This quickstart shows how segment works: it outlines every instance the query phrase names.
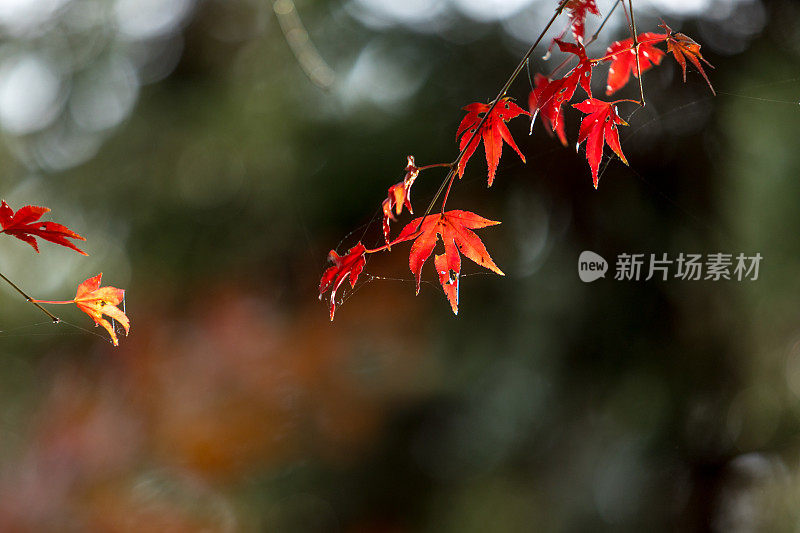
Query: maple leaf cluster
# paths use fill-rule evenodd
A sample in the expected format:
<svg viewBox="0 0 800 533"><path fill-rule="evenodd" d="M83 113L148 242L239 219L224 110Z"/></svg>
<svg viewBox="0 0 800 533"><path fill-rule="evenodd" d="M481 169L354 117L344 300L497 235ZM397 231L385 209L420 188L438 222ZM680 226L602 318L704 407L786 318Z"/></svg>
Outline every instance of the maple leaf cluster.
<svg viewBox="0 0 800 533"><path fill-rule="evenodd" d="M382 204L384 245L370 250L360 241L341 257L332 249L328 258L333 264L323 274L319 288L319 299L329 290L330 318L334 318L337 292L347 279L353 289L366 266L367 255L390 250L393 246L412 240L408 266L415 278L417 295L420 291L423 266L437 247L443 252L435 254L433 263L442 289L454 313L458 313L462 255L479 265L499 275L504 275L491 258L482 241L472 230L500 224L469 211L444 209L454 180L463 177L469 161L482 142L487 166L487 185L491 187L496 177L504 144L510 146L525 164L525 159L506 123L520 116L531 116L531 131L538 115L551 137L556 136L564 147L568 145L564 105L569 103L580 88L587 98L570 106L584 114L577 137L576 150L585 144L585 156L590 168L594 189L599 185L599 170L606 144L625 165L629 164L620 146L619 127L628 125L620 116L617 105L624 102L644 105L641 75L659 64L670 53L682 69L685 83L687 60L697 69L714 92L702 64L711 65L701 56L699 44L684 34L675 32L664 23L660 26L666 33L644 32L612 43L602 57L590 58L585 48L597 37L585 43L587 15L601 15L595 0L561 0L557 12L566 12L570 25L550 44L569 57L548 75L536 73L533 79L533 88L528 97L528 111L517 105L505 92L533 51L533 46L498 96L488 103L475 102L463 107L466 114L456 129L456 139L460 152L454 163L417 166L413 157L409 155L403 180L391 186ZM392 239L390 224L406 210L412 215L411 189L421 172L434 167L448 167L449 171L438 193L423 216L413 219ZM592 92L593 69L604 62L609 64L605 93L609 96L624 88L633 77L639 79L640 100L629 99L606 101L596 98ZM557 72L576 58L578 63L560 77ZM434 204L444 189L439 212L431 213ZM570 30L575 42L567 42L562 37ZM657 47L665 44L666 51Z"/></svg>
<svg viewBox="0 0 800 533"><path fill-rule="evenodd" d="M46 207L27 205L15 211L3 200L0 204L0 234L7 234L23 241L39 252L37 237L49 242L69 248L85 256L88 254L76 246L71 240L86 241L84 237L65 226L51 221L40 221L41 217L51 210ZM96 326L101 326L109 333L112 343L117 346L118 340L114 326L103 317L103 314L121 324L127 335L130 327L129 318L117 306L124 302L124 290L109 286L101 287L102 273L84 281L79 285L74 299L65 301L29 300L37 304L74 304L93 319Z"/></svg>
<svg viewBox="0 0 800 533"><path fill-rule="evenodd" d="M715 92L700 62L708 63L700 53L700 45L684 34L675 32L665 24L661 24L666 33L646 32L611 44L603 57L592 59L587 56L581 37L577 43L568 43L556 38L554 42L561 52L572 54L578 59L578 64L560 78L547 77L541 74L534 76L534 88L529 97L529 107L534 120L540 114L547 131L556 134L566 147L567 143L565 130L563 105L572 99L579 86L588 98L571 106L588 115L582 121L576 149L586 140L586 158L590 168L594 187L598 188L600 163L603 155L603 149L606 143L624 164L628 161L622 153L617 126L628 125L619 115L615 105L622 102L643 103L635 100L620 100L612 102L604 102L593 96L591 85L593 67L607 61L609 65L605 95L610 96L627 85L632 77L639 78L644 72L660 64L666 53L670 52L682 68L684 81L686 80L686 58L696 67L710 87ZM595 13L581 2L585 8L581 12L584 19L587 11ZM655 46L659 43L666 43L666 52Z"/></svg>

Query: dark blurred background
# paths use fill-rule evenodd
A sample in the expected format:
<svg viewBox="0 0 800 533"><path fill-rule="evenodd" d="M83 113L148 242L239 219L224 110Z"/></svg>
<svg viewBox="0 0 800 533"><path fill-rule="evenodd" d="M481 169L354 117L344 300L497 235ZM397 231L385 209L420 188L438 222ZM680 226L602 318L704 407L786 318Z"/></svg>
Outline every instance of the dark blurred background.
<svg viewBox="0 0 800 533"><path fill-rule="evenodd" d="M459 316L454 318L429 265L418 297L407 264L407 245L371 259L356 290L346 290L334 324L316 294L328 250L344 252L362 236L369 246L381 242L377 211L389 185L401 180L407 154L426 164L452 160L462 105L492 98L553 12L555 0L1 0L0 5L0 192L14 209L30 203L52 207L54 219L87 236L88 259L45 242L39 255L14 238L0 241L0 271L40 299L70 298L79 281L102 271L105 283L126 289L132 332L116 349L92 334L91 321L74 308L57 309L68 323L55 326L6 286L0 290L0 531L475 531L800 531L800 276L799 209L800 6L792 0L636 0L639 31L655 31L661 18L701 43L717 98L690 65L686 84L671 56L644 77L647 107L623 106L622 145L632 167L611 159L595 192L584 155L564 148L537 124L529 138L524 118L510 123L527 165L506 148L494 187L488 191L481 147L448 203L504 223L480 232L505 279L464 263ZM759 253L764 257L758 281L579 281L575 265L582 250L594 250L613 263L617 253ZM627 32L620 9L588 52L596 57ZM414 205L421 213L443 177L435 170L424 173L414 188ZM542 61L545 45L534 56L531 71L547 73L562 57ZM524 103L530 87L525 72L510 93ZM574 143L580 112L567 108L567 133ZM595 90L601 96L606 67L597 68ZM550 39L567 26L562 17L548 34ZM637 98L634 82L618 98ZM604 15L613 2L597 2ZM589 33L601 19L589 16Z"/></svg>

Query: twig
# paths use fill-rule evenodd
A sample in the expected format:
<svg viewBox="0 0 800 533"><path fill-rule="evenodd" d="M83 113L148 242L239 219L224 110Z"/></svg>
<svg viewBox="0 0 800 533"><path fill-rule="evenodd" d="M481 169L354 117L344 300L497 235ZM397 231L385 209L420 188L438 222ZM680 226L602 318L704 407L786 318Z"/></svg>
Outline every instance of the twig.
<svg viewBox="0 0 800 533"><path fill-rule="evenodd" d="M628 9L625 9L624 0L623 3L623 8L625 11L631 33L633 44L633 48L635 56L636 74L640 90L641 104L642 108L646 105L644 96L640 65L639 46L638 38L636 28L634 10L633 12L632 0L628 0L628 3L630 12L630 16L628 16Z"/></svg>
<svg viewBox="0 0 800 533"><path fill-rule="evenodd" d="M616 0L607 14L602 21L598 28L592 36L584 45L585 48L591 44L596 41L599 35L619 4L624 2L624 0ZM562 61L559 65L554 68L550 75L553 76L570 61L573 57L568 57Z"/></svg>
<svg viewBox="0 0 800 533"><path fill-rule="evenodd" d="M569 0L562 0L557 7L553 15L534 43L530 47L501 89L482 118L455 160L450 170L426 209L424 214L416 231L418 232L424 219L429 214L436 202L447 186L447 191L442 202L442 211L443 213L452 184L457 173L457 167L472 142L480 133L482 127L495 107L506 94L511 85L523 69L536 48L552 25L556 19L562 12L568 1Z"/></svg>
<svg viewBox="0 0 800 533"><path fill-rule="evenodd" d="M38 303L18 286L1 273L0 274L0 278L10 285L14 289L30 303L36 307L44 313L51 319L53 323L60 323L61 319L50 312L43 307Z"/></svg>
<svg viewBox="0 0 800 533"><path fill-rule="evenodd" d="M607 14L603 20L598 28L587 43L586 42L585 46L589 46L591 44L596 40L618 5L625 0L616 0L612 7Z"/></svg>
<svg viewBox="0 0 800 533"><path fill-rule="evenodd" d="M308 33L304 27L295 7L293 0L274 0L273 9L285 38L303 71L312 82L323 90L329 90L335 81L335 73L321 56L316 48L310 40Z"/></svg>

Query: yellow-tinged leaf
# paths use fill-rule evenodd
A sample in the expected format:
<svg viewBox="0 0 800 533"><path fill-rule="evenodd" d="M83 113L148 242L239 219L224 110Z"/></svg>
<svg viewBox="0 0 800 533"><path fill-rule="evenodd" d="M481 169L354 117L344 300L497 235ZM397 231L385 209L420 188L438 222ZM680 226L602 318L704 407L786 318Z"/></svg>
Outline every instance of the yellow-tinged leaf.
<svg viewBox="0 0 800 533"><path fill-rule="evenodd" d="M94 320L95 324L103 327L110 334L113 345L118 346L118 339L113 327L103 316L103 314L120 323L128 335L131 324L124 312L117 307L124 300L124 290L109 286L100 287L102 273L88 279L79 285L74 302L80 310L86 313Z"/></svg>

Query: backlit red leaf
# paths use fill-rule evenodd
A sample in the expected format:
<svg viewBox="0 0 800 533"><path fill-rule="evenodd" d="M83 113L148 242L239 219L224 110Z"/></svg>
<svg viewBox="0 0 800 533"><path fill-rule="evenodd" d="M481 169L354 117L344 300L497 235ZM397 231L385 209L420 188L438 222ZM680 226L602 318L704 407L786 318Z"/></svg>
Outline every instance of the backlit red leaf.
<svg viewBox="0 0 800 533"><path fill-rule="evenodd" d="M556 43L562 52L574 54L578 57L579 63L564 76L565 84L565 88L564 95L569 94L569 96L564 96L564 100L569 100L573 95L577 85L580 85L589 97L593 96L591 90L592 70L593 64L586 54L585 47L581 44L575 44L557 40Z"/></svg>
<svg viewBox="0 0 800 533"><path fill-rule="evenodd" d="M492 185L502 152L503 142L511 146L525 163L525 158L517 146L505 123L520 115L528 115L529 113L507 98L503 98L494 108L491 113L485 121L477 135L473 135L484 114L488 112L491 106L486 104L474 103L462 108L468 112L458 127L456 138L459 139L459 150L466 150L458 165L458 175L462 178L467 162L476 150L482 139L483 140L488 170L488 186Z"/></svg>
<svg viewBox="0 0 800 533"><path fill-rule="evenodd" d="M532 112L535 121L536 114L541 113L543 120L553 131L558 132L559 128L563 128L562 123L563 114L562 105L572 98L579 84L590 98L591 96L592 62L587 56L583 45L555 40L561 51L576 54L579 59L579 63L561 79L551 80L547 78L539 79L535 88L533 98L538 108Z"/></svg>
<svg viewBox="0 0 800 533"><path fill-rule="evenodd" d="M320 282L319 291L319 295L320 301L325 292L330 290L330 319L333 320L336 306L336 292L348 277L352 288L354 288L358 278L366 264L366 247L360 242L351 248L345 256L339 256L335 250L330 251L328 258L334 264L324 272Z"/></svg>
<svg viewBox="0 0 800 533"><path fill-rule="evenodd" d="M563 108L559 107L557 111L557 115L555 125L546 114L542 114L542 120L550 136L555 132L562 144L567 147L567 141L564 123ZM551 80L538 73L534 77L534 89L529 95L529 106L530 112L535 114L539 106L537 94L541 94L543 88L549 84Z"/></svg>
<svg viewBox="0 0 800 533"><path fill-rule="evenodd" d="M480 239L472 230L500 224L500 222L489 220L467 211L453 210L440 214L436 214L418 218L412 221L402 230L398 239L409 239L416 235L410 251L409 266L416 279L416 290L419 295L422 267L432 253L440 238L443 244L444 254L436 255L434 262L440 282L453 310L457 315L458 307L459 280L461 268L461 254L478 264L500 275L504 275L494 262Z"/></svg>
<svg viewBox="0 0 800 533"><path fill-rule="evenodd" d="M0 204L0 232L13 236L31 245L38 254L39 250L35 237L39 237L45 240L74 250L83 255L88 255L66 239L72 239L85 241L85 238L62 225L52 222L43 222L39 221L42 215L50 211L50 208L29 205L21 208L15 212L3 200Z"/></svg>
<svg viewBox="0 0 800 533"><path fill-rule="evenodd" d="M610 95L625 86L629 80L632 74L638 78L632 37L624 40L613 42L606 52L606 56L611 56L611 64L609 68L606 94ZM642 73L659 64L666 53L653 45L666 39L667 35L648 32L639 35L637 39L639 43L639 68Z"/></svg>
<svg viewBox="0 0 800 533"><path fill-rule="evenodd" d="M628 163L621 149L618 133L617 125L628 125L624 120L620 118L613 104L592 98L572 106L588 115L582 120L576 149L582 142L586 141L586 152L587 160L592 171L594 188L597 188L599 179L598 171L603 152L604 142L615 152L627 166Z"/></svg>
<svg viewBox="0 0 800 533"><path fill-rule="evenodd" d="M565 6L567 10L573 35L576 41L582 43L585 36L585 21L588 12L599 16L600 12L596 4L595 0L569 0Z"/></svg>

